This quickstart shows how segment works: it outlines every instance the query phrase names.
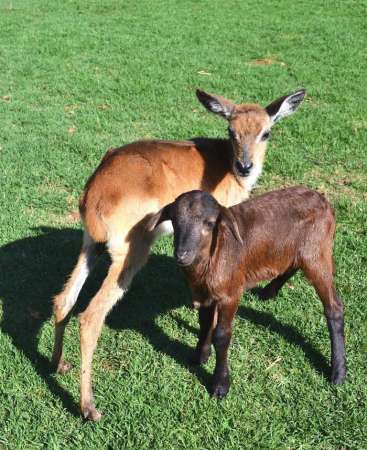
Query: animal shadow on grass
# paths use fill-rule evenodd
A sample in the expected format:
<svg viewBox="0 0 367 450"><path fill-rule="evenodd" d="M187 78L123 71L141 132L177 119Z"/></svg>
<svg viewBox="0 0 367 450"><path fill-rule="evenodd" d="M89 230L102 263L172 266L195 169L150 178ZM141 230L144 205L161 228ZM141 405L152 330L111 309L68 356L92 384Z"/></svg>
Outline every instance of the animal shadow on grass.
<svg viewBox="0 0 367 450"><path fill-rule="evenodd" d="M279 321L270 313L258 311L250 307L241 305L238 310L237 315L243 319L259 327L266 329L268 332L277 334L289 343L298 346L304 353L306 357L318 373L330 380L331 373L331 369L325 357L309 342L302 335L296 328L291 325L284 325ZM176 319L180 326L183 327L194 334L196 330L190 325L182 319ZM236 332L236 327L245 326L244 324L238 323L234 328L234 336Z"/></svg>
<svg viewBox="0 0 367 450"><path fill-rule="evenodd" d="M82 239L81 231L73 229L61 229L42 227L38 236L26 238L10 243L0 248L0 296L3 300L3 316L1 326L2 332L10 337L14 346L27 357L40 377L44 379L53 395L60 398L65 408L73 414L79 417L79 409L73 397L60 385L50 370L51 347L50 355L46 357L38 351L39 334L44 322L52 317L52 297L60 291L78 256ZM156 323L155 319L161 315L190 303L189 292L182 275L171 257L153 254L144 268L135 278L129 292L112 311L106 321L108 327L118 330L129 329L137 331L146 338L157 351L167 355L192 372L208 390L211 377L204 367L190 367L189 360L193 349L181 342L171 339ZM265 327L278 334L291 343L300 346L315 368L320 372L328 373L328 366L324 357L291 326L281 324L271 314L260 312L248 307L241 306L239 312L240 316L257 325ZM106 273L109 262L107 257L102 257L87 282L80 295L74 314L80 313L87 305L90 299L98 289ZM183 321L178 321L181 326L196 334L198 330L190 327ZM80 339L69 334L66 338Z"/></svg>
<svg viewBox="0 0 367 450"><path fill-rule="evenodd" d="M79 417L79 410L74 398L59 384L56 377L51 371L50 360L52 348L50 343L50 355L44 356L38 351L39 335L44 322L52 318L52 299L61 289L77 260L82 240L82 232L74 229L61 229L42 227L40 235L19 240L0 247L0 297L3 301L3 317L0 325L2 332L10 337L14 346L27 357L40 377L44 379L53 395L61 399L65 408L73 414ZM131 329L139 332L151 343L156 350L170 356L177 362L193 372L204 385L208 385L209 375L204 367L189 367L189 359L192 349L185 344L170 338L154 321L158 316L189 303L189 296L183 277L171 257L151 254L147 265L135 278L128 293L112 311L106 321L106 325L115 330ZM88 304L91 298L100 286L107 272L110 260L105 253L100 259L83 288L72 315L78 315ZM65 339L75 339L79 341L79 337L67 333ZM79 376L78 371L72 371L73 376Z"/></svg>

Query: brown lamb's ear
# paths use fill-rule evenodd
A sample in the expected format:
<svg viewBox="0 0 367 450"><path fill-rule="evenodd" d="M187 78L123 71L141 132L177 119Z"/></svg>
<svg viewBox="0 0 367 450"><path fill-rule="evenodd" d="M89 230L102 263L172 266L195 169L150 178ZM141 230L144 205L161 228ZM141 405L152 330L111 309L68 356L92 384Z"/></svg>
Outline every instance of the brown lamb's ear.
<svg viewBox="0 0 367 450"><path fill-rule="evenodd" d="M196 90L196 95L198 99L207 110L213 113L220 115L226 119L230 119L235 109L235 105L232 101L228 100L223 97L206 93L206 92L200 90Z"/></svg>
<svg viewBox="0 0 367 450"><path fill-rule="evenodd" d="M238 225L234 215L233 214L230 209L223 207L221 209L221 218L225 224L230 230L235 238L243 245L243 241L239 231Z"/></svg>
<svg viewBox="0 0 367 450"><path fill-rule="evenodd" d="M171 210L172 202L164 207L159 211L155 214L154 214L149 218L147 223L146 226L147 231L152 232L156 228L157 228L159 224L167 220L171 220L170 212L170 208Z"/></svg>

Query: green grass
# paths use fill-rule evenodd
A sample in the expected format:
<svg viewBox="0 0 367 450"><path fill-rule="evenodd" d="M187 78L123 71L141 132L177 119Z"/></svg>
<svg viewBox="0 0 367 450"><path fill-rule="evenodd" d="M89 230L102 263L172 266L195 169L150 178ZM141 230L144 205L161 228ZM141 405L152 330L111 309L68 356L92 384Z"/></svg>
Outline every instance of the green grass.
<svg viewBox="0 0 367 450"><path fill-rule="evenodd" d="M229 0L165 1L69 0L49 2L32 0L0 0L0 298L1 302L0 365L0 448L9 449L240 449L367 449L367 406L366 262L367 186L366 1L281 1ZM230 394L222 403L210 399L206 387L213 369L213 357L207 366L191 371L186 363L197 334L196 314L189 309L189 292L172 258L172 242L168 237L156 243L148 266L137 276L127 297L110 313L95 355L94 372L96 402L105 415L99 424L83 423L78 413L79 340L76 315L72 319L66 335L66 352L75 368L64 377L51 375L48 369L53 337L51 298L59 290L75 262L81 241L80 227L73 214L85 182L107 149L140 138L182 139L197 135L223 136L226 124L205 112L193 95L197 87L241 101L267 102L304 86L309 95L298 112L275 127L258 192L301 182L326 193L336 209L338 225L335 253L337 267L336 284L346 304L346 343L349 372L346 384L337 388L328 383L330 350L328 335L319 300L303 278L297 275L274 302L264 303L245 295L237 317L230 359L233 383ZM83 291L78 312L82 310L102 279L109 261L102 260Z"/></svg>

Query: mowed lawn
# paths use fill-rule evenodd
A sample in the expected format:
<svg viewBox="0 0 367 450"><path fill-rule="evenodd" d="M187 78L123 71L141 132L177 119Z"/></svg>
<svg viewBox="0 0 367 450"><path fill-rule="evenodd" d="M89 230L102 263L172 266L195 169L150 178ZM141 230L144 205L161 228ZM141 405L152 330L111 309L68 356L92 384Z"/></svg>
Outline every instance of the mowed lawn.
<svg viewBox="0 0 367 450"><path fill-rule="evenodd" d="M232 0L162 1L72 0L66 1L0 0L0 289L1 321L0 346L0 449L367 449L367 181L366 1L278 1ZM66 357L75 367L65 376L51 374L48 366L53 343L52 298L61 288L76 261L82 234L77 212L78 198L86 181L107 149L142 138L183 139L195 136L226 136L226 123L207 113L194 97L196 87L236 100L267 104L278 97L303 87L309 94L297 113L274 127L263 175L252 195L283 186L303 184L324 192L335 207L338 224L335 251L337 288L346 305L346 345L349 370L346 383L338 388L329 384L330 343L320 301L300 274L289 282L275 301L265 303L248 294L244 295L236 320L230 356L233 384L228 398L218 403L207 394L215 357L205 366L193 369L187 364L198 330L196 313L191 310L188 288L172 257L172 238L158 240L146 268L137 276L130 291L109 316L94 357L95 398L104 416L98 424L84 422L78 412L80 355L77 316L99 286L109 264L103 257L86 286L65 337Z"/></svg>

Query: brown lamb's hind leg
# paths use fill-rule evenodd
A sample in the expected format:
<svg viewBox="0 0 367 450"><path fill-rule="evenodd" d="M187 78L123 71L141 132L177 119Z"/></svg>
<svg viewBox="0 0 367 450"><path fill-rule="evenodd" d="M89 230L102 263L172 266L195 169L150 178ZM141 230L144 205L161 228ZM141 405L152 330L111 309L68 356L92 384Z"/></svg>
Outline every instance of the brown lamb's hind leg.
<svg viewBox="0 0 367 450"><path fill-rule="evenodd" d="M264 300L269 300L275 298L280 290L283 286L297 271L297 269L291 269L274 279L268 284L263 288L256 288L251 291L257 295L259 299Z"/></svg>
<svg viewBox="0 0 367 450"><path fill-rule="evenodd" d="M103 248L103 244L96 244L89 236L87 232L84 233L82 248L77 263L63 289L53 300L54 306L55 329L54 346L51 365L54 370L59 373L65 373L70 369L71 365L63 360L63 339L66 326L70 319L72 310L77 300L79 294L87 278Z"/></svg>
<svg viewBox="0 0 367 450"><path fill-rule="evenodd" d="M323 304L331 342L331 383L336 384L342 384L346 375L346 362L344 338L344 309L342 301L336 292L333 282L333 264L331 256L327 258L321 257L317 265L314 261L310 264L303 268L305 275L313 285Z"/></svg>

